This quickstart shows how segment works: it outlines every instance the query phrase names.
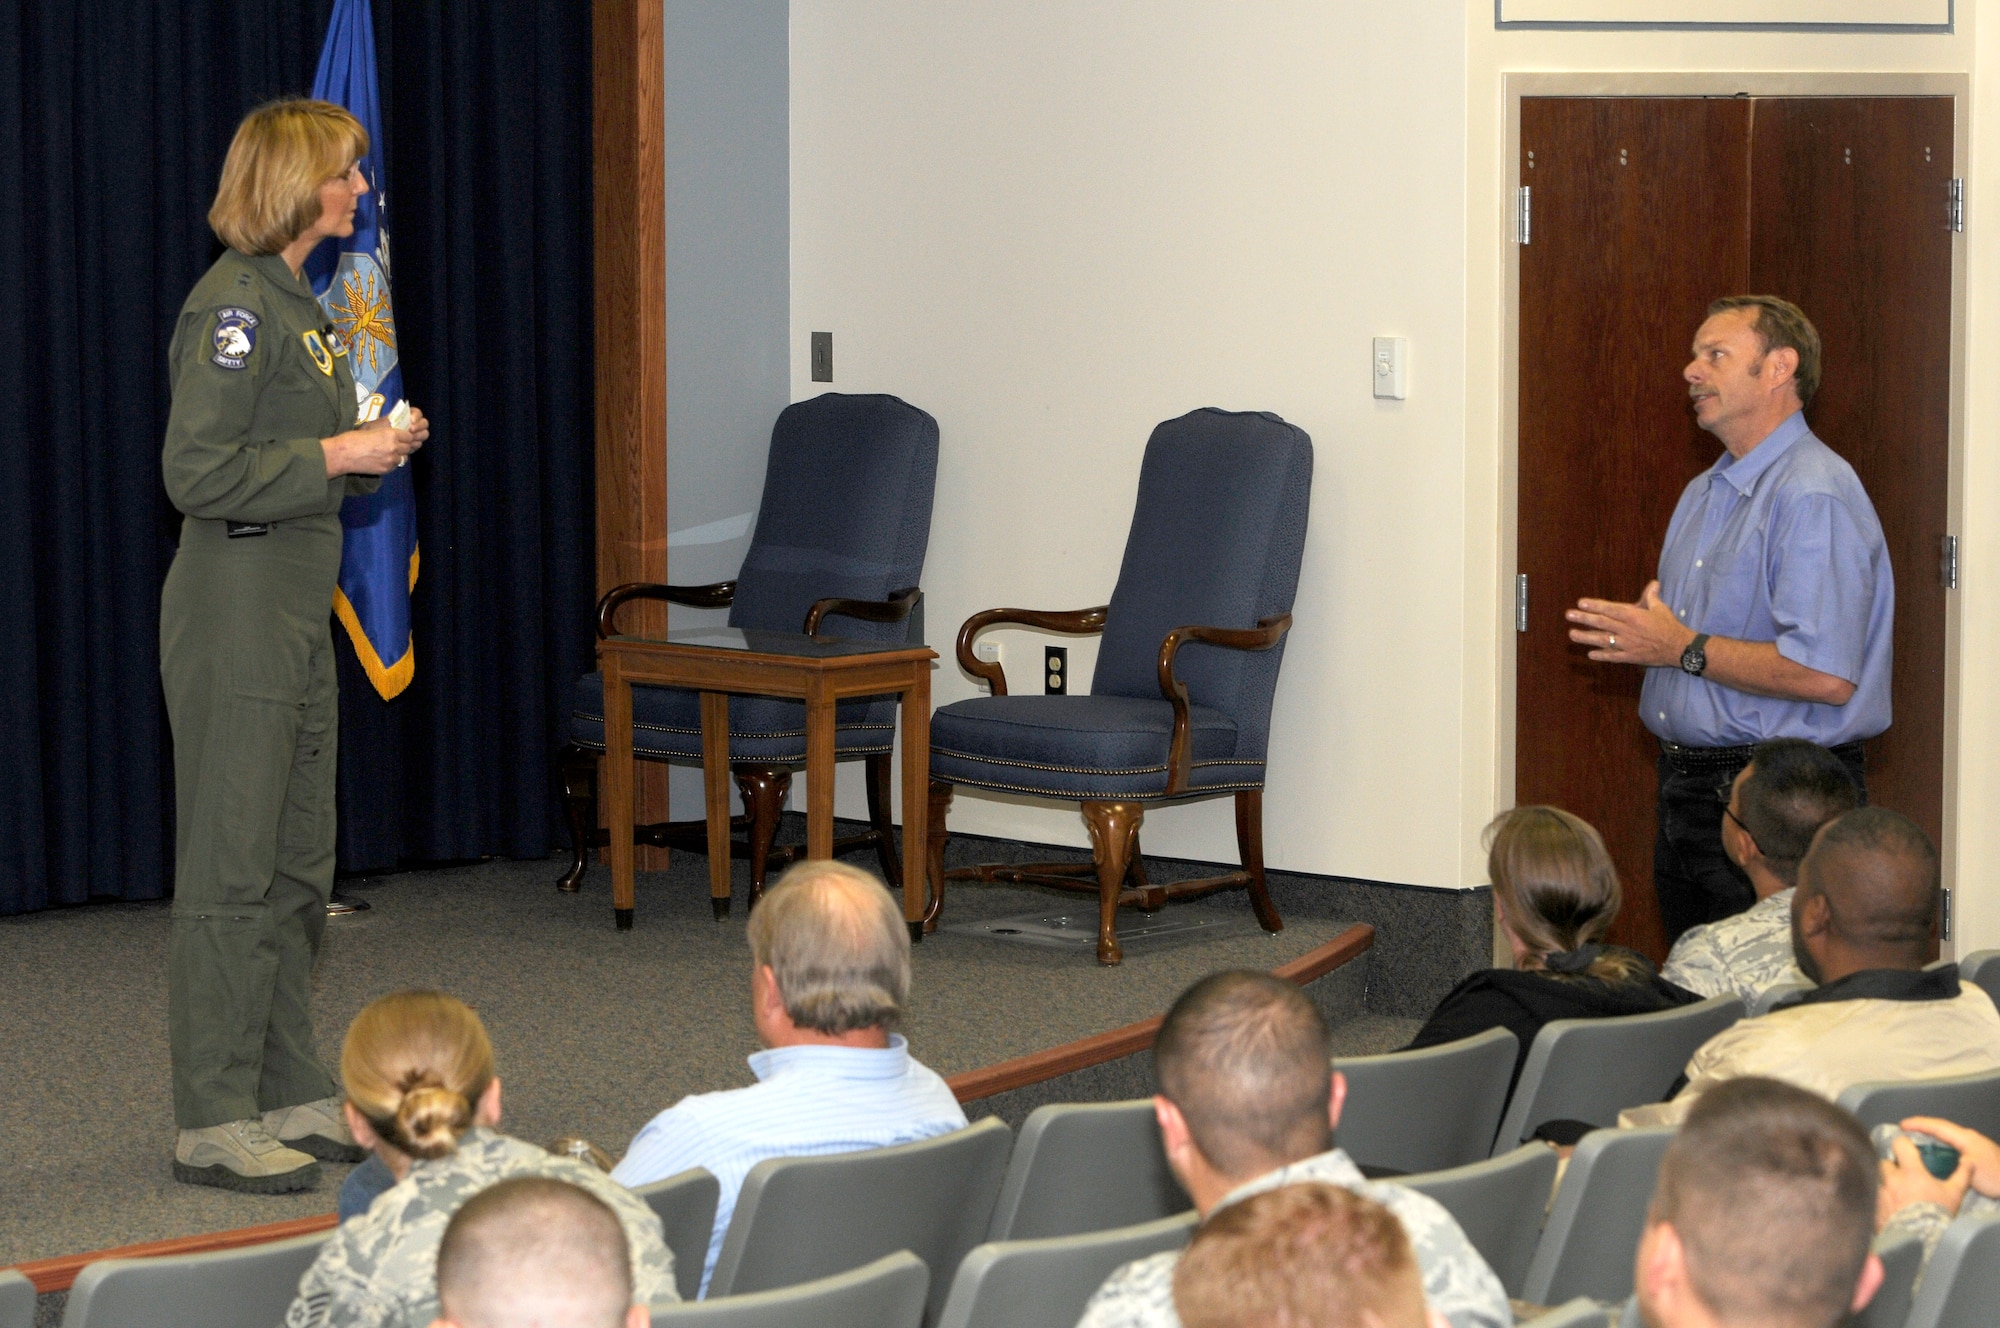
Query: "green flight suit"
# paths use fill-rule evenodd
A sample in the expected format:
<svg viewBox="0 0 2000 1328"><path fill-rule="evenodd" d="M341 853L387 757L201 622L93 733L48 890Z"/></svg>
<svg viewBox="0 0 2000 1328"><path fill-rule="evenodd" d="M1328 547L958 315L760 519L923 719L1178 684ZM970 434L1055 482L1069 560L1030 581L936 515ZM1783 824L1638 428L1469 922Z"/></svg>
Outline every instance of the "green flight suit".
<svg viewBox="0 0 2000 1328"><path fill-rule="evenodd" d="M228 250L199 282L183 306L168 353L172 404L163 451L164 484L185 522L161 600L161 672L174 742L177 803L176 883L169 955L169 1018L177 1126L203 1128L334 1095L335 1083L315 1051L309 1007L311 969L318 950L335 872L337 689L329 616L342 550L341 502L378 485L374 477L327 477L321 439L355 427L356 392L343 347L328 344L325 313L279 255L252 257ZM269 533L229 537L229 523L269 523Z"/></svg>

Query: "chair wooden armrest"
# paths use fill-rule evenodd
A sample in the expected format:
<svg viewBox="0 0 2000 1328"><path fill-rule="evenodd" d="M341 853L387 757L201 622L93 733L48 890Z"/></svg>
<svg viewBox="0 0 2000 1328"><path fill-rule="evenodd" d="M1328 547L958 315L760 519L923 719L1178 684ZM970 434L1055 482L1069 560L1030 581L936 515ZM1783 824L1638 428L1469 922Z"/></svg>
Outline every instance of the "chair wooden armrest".
<svg viewBox="0 0 2000 1328"><path fill-rule="evenodd" d="M1171 795L1184 791L1189 772L1191 737L1190 701L1186 686L1174 674L1174 660L1183 643L1196 642L1230 649L1263 651L1272 648L1284 637L1292 623L1291 613L1261 619L1253 629L1232 629L1195 625L1178 627L1167 633L1161 644L1157 667L1161 694L1173 705L1174 717L1170 747L1167 793Z"/></svg>
<svg viewBox="0 0 2000 1328"><path fill-rule="evenodd" d="M803 632L809 636L818 636L822 620L828 616L843 616L871 622L891 623L906 620L921 601L922 592L917 586L894 592L888 599L877 601L831 597L817 600L809 609L804 621Z"/></svg>
<svg viewBox="0 0 2000 1328"><path fill-rule="evenodd" d="M1103 632L1108 604L1072 611L1041 611L1011 608L996 608L979 612L966 619L957 638L956 653L958 662L965 671L988 682L995 696L1007 696L1005 674L999 664L978 660L973 653L973 641L979 633L996 624L1010 623L1052 631L1076 634L1095 634Z"/></svg>
<svg viewBox="0 0 2000 1328"><path fill-rule="evenodd" d="M628 601L636 599L660 600L690 607L705 608L728 607L732 602L737 583L732 580L700 586L680 586L658 583L626 583L613 587L600 599L597 609L597 634L601 640L616 635L613 619L618 609Z"/></svg>

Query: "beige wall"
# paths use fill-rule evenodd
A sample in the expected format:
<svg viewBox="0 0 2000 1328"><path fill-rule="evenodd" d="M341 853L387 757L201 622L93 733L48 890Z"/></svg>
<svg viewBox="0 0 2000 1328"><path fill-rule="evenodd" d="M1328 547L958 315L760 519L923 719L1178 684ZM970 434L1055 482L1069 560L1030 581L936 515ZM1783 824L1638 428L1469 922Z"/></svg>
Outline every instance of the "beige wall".
<svg viewBox="0 0 2000 1328"><path fill-rule="evenodd" d="M1429 885L1469 885L1484 879L1476 832L1511 792L1504 576L1511 558L1502 359L1507 303L1505 72L1533 70L1914 70L1964 73L1974 69L1973 0L1959 0L1959 33L1947 36L1494 32L1491 0L1391 5L1346 1L919 4L916 0L794 0L792 8L792 336L794 396L808 396L807 332L835 332L837 391L894 391L937 415L944 443L927 582L932 641L943 649L967 612L997 604L1065 608L1103 602L1113 582L1146 432L1156 421L1202 405L1273 410L1310 431L1317 445L1313 519L1275 726L1267 810L1268 855L1280 867ZM951 824L964 830L1082 844L1075 811L960 793ZM1223 860L1235 852L1226 802L1156 810L1145 827L1148 852ZM1970 518L1963 639L1968 678L1994 669L2000 597L1979 616L1977 567L2000 564L2000 531ZM1406 403L1374 402L1368 388L1369 337L1410 337L1413 375ZM1978 809L2000 810L2000 773L1970 755L1958 785L1966 856L1985 859ZM1963 486L1969 514L2000 494L1997 464L1968 445ZM1016 688L1037 685L1040 638L1007 636ZM2000 721L1971 687L1962 707L1970 753ZM1974 294L1966 347L1974 358L2000 303ZM1967 437L2000 414L2000 389L1968 401ZM936 675L939 704L975 693L948 660ZM2000 943L2000 897L1966 909ZM1986 36L1979 89L2000 64ZM1974 143L1974 216L1984 164ZM1088 642L1072 653L1087 678Z"/></svg>

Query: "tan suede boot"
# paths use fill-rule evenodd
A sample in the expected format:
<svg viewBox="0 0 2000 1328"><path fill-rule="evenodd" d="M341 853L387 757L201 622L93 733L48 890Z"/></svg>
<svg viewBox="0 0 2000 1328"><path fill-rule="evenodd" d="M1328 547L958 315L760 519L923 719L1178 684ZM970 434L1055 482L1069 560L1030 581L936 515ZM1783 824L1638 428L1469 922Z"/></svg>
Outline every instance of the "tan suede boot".
<svg viewBox="0 0 2000 1328"><path fill-rule="evenodd" d="M265 1128L279 1143L323 1160L342 1162L360 1162L368 1156L367 1151L356 1142L347 1125L342 1110L343 1099L336 1096L265 1112L261 1120Z"/></svg>
<svg viewBox="0 0 2000 1328"><path fill-rule="evenodd" d="M254 1193L283 1193L316 1188L321 1173L318 1163L305 1153L285 1146L272 1137L261 1120L253 1119L179 1132L172 1173L177 1181Z"/></svg>

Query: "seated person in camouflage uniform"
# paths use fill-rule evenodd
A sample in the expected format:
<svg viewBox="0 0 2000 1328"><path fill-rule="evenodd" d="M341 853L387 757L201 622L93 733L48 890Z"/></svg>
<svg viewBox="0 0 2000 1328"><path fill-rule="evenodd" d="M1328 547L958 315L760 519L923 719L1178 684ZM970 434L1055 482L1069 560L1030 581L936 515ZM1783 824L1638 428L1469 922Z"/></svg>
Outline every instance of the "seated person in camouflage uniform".
<svg viewBox="0 0 2000 1328"><path fill-rule="evenodd" d="M629 1251L620 1219L600 1200L567 1180L526 1176L498 1182L470 1198L452 1218L439 1247L436 1269L440 1313L432 1328L646 1328L651 1319L647 1306L634 1303Z"/></svg>
<svg viewBox="0 0 2000 1328"><path fill-rule="evenodd" d="M2000 1145L1979 1132L1939 1118L1912 1117L1900 1121L1902 1131L1930 1136L1959 1152L1959 1165L1949 1177L1939 1180L1928 1171L1910 1138L1896 1138L1892 1145L1892 1156L1882 1162L1877 1212L1882 1234L1910 1233L1924 1241L1926 1264L1948 1226L1959 1216L1989 1217L2000 1210Z"/></svg>
<svg viewBox="0 0 2000 1328"><path fill-rule="evenodd" d="M1266 974L1240 971L1215 974L1195 984L1170 1008L1154 1045L1154 1060L1161 1093L1154 1099L1168 1163L1204 1219L1248 1197L1293 1184L1323 1182L1340 1186L1382 1205L1398 1219L1414 1250L1429 1305L1456 1328L1507 1328L1513 1321L1503 1285L1446 1210L1428 1197L1393 1183L1367 1180L1346 1153L1330 1145L1347 1090L1344 1078L1332 1070L1328 1029L1317 1009L1295 986ZM1129 1263L1115 1271L1090 1299L1078 1328L1179 1328L1172 1281L1181 1252L1169 1251Z"/></svg>
<svg viewBox="0 0 2000 1328"><path fill-rule="evenodd" d="M1633 1271L1640 1314L1648 1328L1713 1328L1714 1324L1833 1328L1871 1300L1885 1276L1881 1261L1871 1251L1876 1185L1874 1152L1855 1118L1811 1093L1771 1079L1743 1078L1717 1088L1694 1109L1663 1159Z"/></svg>
<svg viewBox="0 0 2000 1328"><path fill-rule="evenodd" d="M679 1299L660 1220L645 1203L590 1165L499 1133L501 1094L490 1041L477 1015L461 1002L440 992L406 991L378 999L356 1016L343 1044L340 1069L346 1092L344 1116L356 1139L382 1160L399 1181L365 1212L340 1226L303 1277L285 1320L287 1328L355 1325L359 1328L422 1328L438 1315L437 1256L447 1225L458 1209L482 1189L514 1176L543 1176L571 1182L601 1200L616 1216L626 1237L634 1300L646 1304Z"/></svg>
<svg viewBox="0 0 2000 1328"><path fill-rule="evenodd" d="M1860 793L1845 763L1827 749L1801 739L1779 739L1757 744L1751 761L1734 780L1721 827L1722 848L1750 881L1759 901L1743 914L1691 928L1676 941L1660 973L1668 981L1706 997L1735 994L1749 1007L1762 994L1780 986L1811 986L1793 959L1790 911L1800 863L1820 826L1859 805Z"/></svg>
<svg viewBox="0 0 2000 1328"><path fill-rule="evenodd" d="M1184 1328L1262 1328L1278 1323L1293 1328L1444 1328L1442 1316L1427 1308L1421 1272L1402 1224L1385 1207L1342 1187L1324 1183L1300 1183L1253 1195L1221 1210L1202 1227L1176 1265L1173 1276L1174 1303Z"/></svg>

